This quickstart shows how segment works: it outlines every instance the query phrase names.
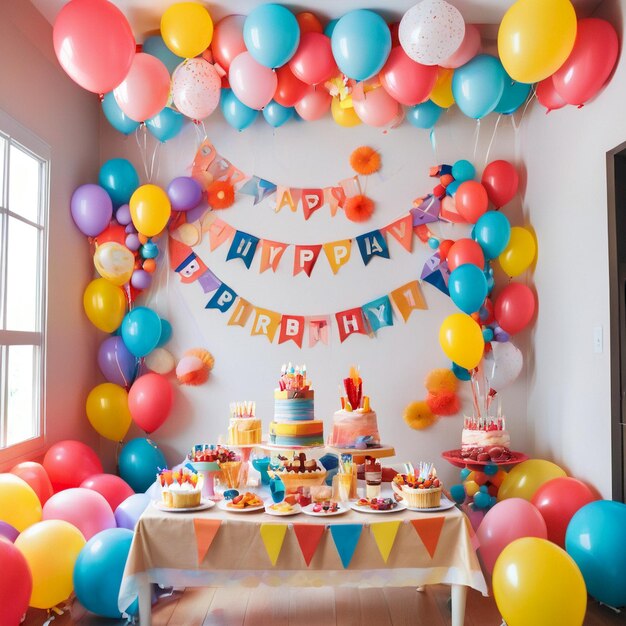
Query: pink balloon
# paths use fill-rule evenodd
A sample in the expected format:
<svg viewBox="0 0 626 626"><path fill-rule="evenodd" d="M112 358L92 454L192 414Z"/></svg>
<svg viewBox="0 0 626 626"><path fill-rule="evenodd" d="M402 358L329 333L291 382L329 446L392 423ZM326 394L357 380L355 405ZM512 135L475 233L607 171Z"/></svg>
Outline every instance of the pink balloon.
<svg viewBox="0 0 626 626"><path fill-rule="evenodd" d="M146 53L137 53L126 77L113 91L116 102L122 111L130 118L135 121L142 122L156 115L166 106L169 97L170 81L169 73L165 65L157 58Z"/></svg>
<svg viewBox="0 0 626 626"><path fill-rule="evenodd" d="M546 113L564 107L567 103L556 90L552 76L550 76L536 84L536 93L539 103L547 109Z"/></svg>
<svg viewBox="0 0 626 626"><path fill-rule="evenodd" d="M616 63L619 50L618 36L613 26L605 20L596 18L579 19L574 47L566 61L553 75L554 87L558 94L569 104L580 106L594 97L607 81Z"/></svg>
<svg viewBox="0 0 626 626"><path fill-rule="evenodd" d="M60 64L68 75L83 88L94 93L103 94L110 91L120 84L129 71L135 55L135 41L129 24L123 13L112 3L105 0L71 0L61 9L54 23L53 38L55 52Z"/></svg>
<svg viewBox="0 0 626 626"><path fill-rule="evenodd" d="M247 50L243 36L243 27L245 20L245 16L241 15L230 15L220 20L215 26L211 46L212 53L215 62L219 64L225 71L229 70L231 64L235 57Z"/></svg>
<svg viewBox="0 0 626 626"><path fill-rule="evenodd" d="M78 528L87 541L101 531L111 528L116 528L115 518L112 510L105 498L100 494L93 490L81 488L73 488L58 493L51 497L43 508L43 520L61 520L66 521Z"/></svg>
<svg viewBox="0 0 626 626"><path fill-rule="evenodd" d="M295 106L296 111L303 120L310 121L314 121L319 119L325 115L330 108L332 98L326 89L319 87L310 87L306 94Z"/></svg>
<svg viewBox="0 0 626 626"><path fill-rule="evenodd" d="M28 563L20 550L4 537L0 537L0 562L2 569L0 591L0 623L9 626L15 626L19 625L28 608L32 589L32 577Z"/></svg>
<svg viewBox="0 0 626 626"><path fill-rule="evenodd" d="M476 26L472 24L466 24L464 37L462 42L458 49L449 57L443 61L439 63L440 67L451 69L457 68L465 64L480 52L481 44L481 39L480 32Z"/></svg>
<svg viewBox="0 0 626 626"><path fill-rule="evenodd" d="M546 523L537 509L529 502L520 498L510 498L497 503L494 507L487 512L477 531L477 537L480 543L480 555L487 571L491 573L498 557L504 548L512 542L523 537L535 537L546 539L547 535Z"/></svg>
<svg viewBox="0 0 626 626"><path fill-rule="evenodd" d="M271 100L277 87L277 76L275 71L258 63L248 51L238 55L231 63L228 76L230 85L236 97L244 104L253 109L260 110L266 106Z"/></svg>
<svg viewBox="0 0 626 626"><path fill-rule="evenodd" d="M299 45L296 52L289 62L289 67L296 78L309 85L317 85L333 77L338 71L331 47L331 41L329 37L319 32L307 32L301 36Z"/></svg>
<svg viewBox="0 0 626 626"><path fill-rule="evenodd" d="M500 327L506 332L511 335L518 333L528 325L534 316L536 302L534 292L525 284L512 282L506 286L496 299L495 306L495 317Z"/></svg>
<svg viewBox="0 0 626 626"><path fill-rule="evenodd" d="M131 487L121 478L112 474L96 474L83 481L79 487L92 490L103 496L114 512L121 502L135 493Z"/></svg>
<svg viewBox="0 0 626 626"><path fill-rule="evenodd" d="M54 491L49 477L45 469L41 464L34 462L22 462L13 467L10 472L28 483L31 488L35 491L42 505L53 495Z"/></svg>
<svg viewBox="0 0 626 626"><path fill-rule="evenodd" d="M176 107L181 113L194 120L201 120L209 116L218 107L221 90L221 80L215 67L203 59L195 58L187 60L175 69L172 79L172 86L173 100Z"/></svg>
<svg viewBox="0 0 626 626"><path fill-rule="evenodd" d="M170 382L162 375L155 373L148 373L136 379L128 394L128 404L131 415L136 424L146 432L151 433L160 427L168 417L173 403L173 391Z"/></svg>
<svg viewBox="0 0 626 626"><path fill-rule="evenodd" d="M402 104L410 106L423 102L427 99L435 84L438 74L437 66L426 66L412 60L404 51L401 46L396 46L391 52L379 76L382 85L389 95Z"/></svg>
<svg viewBox="0 0 626 626"><path fill-rule="evenodd" d="M371 126L378 127L383 127L392 124L397 118L400 112L400 108L398 103L384 88L378 88L360 95L353 91L353 106L358 117L365 123Z"/></svg>
<svg viewBox="0 0 626 626"><path fill-rule="evenodd" d="M43 465L50 479L55 492L74 487L78 487L85 479L94 474L98 474L103 472L102 464L94 451L84 443L73 440L64 440L52 445L47 451L43 461Z"/></svg>

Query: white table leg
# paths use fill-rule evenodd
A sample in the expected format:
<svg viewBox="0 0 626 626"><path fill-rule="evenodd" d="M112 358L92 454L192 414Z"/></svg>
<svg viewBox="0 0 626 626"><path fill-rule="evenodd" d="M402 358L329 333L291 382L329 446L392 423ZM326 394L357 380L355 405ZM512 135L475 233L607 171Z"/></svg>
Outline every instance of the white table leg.
<svg viewBox="0 0 626 626"><path fill-rule="evenodd" d="M148 576L144 573L137 575L138 581L139 603L139 620L140 626L151 626L151 621L152 599L151 588Z"/></svg>
<svg viewBox="0 0 626 626"><path fill-rule="evenodd" d="M467 587L463 585L453 584L451 586L451 601L452 617L451 622L452 626L464 626L466 601Z"/></svg>

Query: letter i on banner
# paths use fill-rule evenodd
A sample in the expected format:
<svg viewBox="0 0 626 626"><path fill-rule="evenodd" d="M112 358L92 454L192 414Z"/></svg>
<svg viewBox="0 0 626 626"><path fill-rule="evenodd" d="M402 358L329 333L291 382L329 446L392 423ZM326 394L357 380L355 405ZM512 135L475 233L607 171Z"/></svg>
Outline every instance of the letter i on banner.
<svg viewBox="0 0 626 626"><path fill-rule="evenodd" d="M271 267L272 271L276 272L280 261L284 252L289 244L262 239L261 242L261 248L260 273L264 272Z"/></svg>
<svg viewBox="0 0 626 626"><path fill-rule="evenodd" d="M296 245L295 248L293 274L294 276L304 271L309 278L317 260L322 247L321 245L310 245L304 246Z"/></svg>
<svg viewBox="0 0 626 626"><path fill-rule="evenodd" d="M335 314L336 320L338 327L341 344L352 334L367 334L364 317L361 308L353 308Z"/></svg>
<svg viewBox="0 0 626 626"><path fill-rule="evenodd" d="M351 239L346 239L344 240L336 241L323 244L323 248L334 275L336 274L341 267L349 261L351 253Z"/></svg>
<svg viewBox="0 0 626 626"><path fill-rule="evenodd" d="M395 305L398 309L405 323L410 316L412 311L418 309L426 309L428 308L421 292L418 281L412 281L397 289L391 292L390 296Z"/></svg>
<svg viewBox="0 0 626 626"><path fill-rule="evenodd" d="M305 318L301 316L287 315L283 315L281 321L279 337L278 343L281 344L292 339L301 349L304 334Z"/></svg>
<svg viewBox="0 0 626 626"><path fill-rule="evenodd" d="M281 319L281 314L276 312L256 307L255 308L255 313L256 313L251 332L251 336L265 335L272 344L276 331L280 325Z"/></svg>
<svg viewBox="0 0 626 626"><path fill-rule="evenodd" d="M308 317L307 320L309 331L309 347L313 347L319 342L328 345L329 341L330 316L315 316L313 317Z"/></svg>
<svg viewBox="0 0 626 626"><path fill-rule="evenodd" d="M259 239L252 235L237 230L234 237L226 259L227 261L239 258L243 261L247 268L249 269L255 254Z"/></svg>

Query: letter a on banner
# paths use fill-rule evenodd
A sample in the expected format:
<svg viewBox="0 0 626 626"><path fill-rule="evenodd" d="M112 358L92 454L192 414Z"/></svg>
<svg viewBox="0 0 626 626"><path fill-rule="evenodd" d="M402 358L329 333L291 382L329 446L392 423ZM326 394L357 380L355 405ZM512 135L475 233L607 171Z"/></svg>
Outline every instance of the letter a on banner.
<svg viewBox="0 0 626 626"><path fill-rule="evenodd" d="M275 334L281 322L281 314L276 312L256 307L255 308L255 318L252 327L251 336L262 335L266 336L271 343L273 342Z"/></svg>
<svg viewBox="0 0 626 626"><path fill-rule="evenodd" d="M255 254L259 239L252 235L237 230L234 237L226 259L227 261L238 258L242 259L247 268L249 269Z"/></svg>
<svg viewBox="0 0 626 626"><path fill-rule="evenodd" d="M308 317L307 319L309 330L309 347L313 347L319 342L328 345L329 341L329 330L330 320L329 316L317 316L313 317Z"/></svg>
<svg viewBox="0 0 626 626"><path fill-rule="evenodd" d="M341 267L349 261L351 253L351 239L346 239L344 240L336 241L323 244L323 248L334 275L336 274Z"/></svg>
<svg viewBox="0 0 626 626"><path fill-rule="evenodd" d="M305 318L301 316L287 315L282 315L278 344L281 344L289 340L293 340L301 349L304 334Z"/></svg>
<svg viewBox="0 0 626 626"><path fill-rule="evenodd" d="M340 338L340 342L343 343L347 337L353 334L367 334L365 324L365 322L361 308L357 308L351 309L336 313L335 315L339 331Z"/></svg>
<svg viewBox="0 0 626 626"><path fill-rule="evenodd" d="M412 281L390 293L391 298L402 316L405 323L410 316L412 311L418 309L428 309L417 281Z"/></svg>
<svg viewBox="0 0 626 626"><path fill-rule="evenodd" d="M310 276L317 260L322 247L321 245L310 245L304 246L296 245L295 248L293 274L294 276L303 271L305 272L307 276Z"/></svg>
<svg viewBox="0 0 626 626"><path fill-rule="evenodd" d="M367 266L373 256L379 256L383 258L389 259L390 257L387 243L381 230L377 230L355 237L364 263Z"/></svg>
<svg viewBox="0 0 626 626"><path fill-rule="evenodd" d="M236 292L223 283L222 283L204 308L209 309L217 309L224 314L232 305L237 297Z"/></svg>
<svg viewBox="0 0 626 626"><path fill-rule="evenodd" d="M391 303L388 296L385 295L362 306L362 309L373 332L378 331L381 327L392 326L393 322L392 310Z"/></svg>
<svg viewBox="0 0 626 626"><path fill-rule="evenodd" d="M262 239L260 244L261 248L260 273L264 272L271 267L273 272L276 272L279 263L285 250L289 244Z"/></svg>
<svg viewBox="0 0 626 626"><path fill-rule="evenodd" d="M275 212L278 213L284 206L288 206L292 212L296 212L297 208L297 199L294 201L290 187L278 186L276 193L276 203Z"/></svg>

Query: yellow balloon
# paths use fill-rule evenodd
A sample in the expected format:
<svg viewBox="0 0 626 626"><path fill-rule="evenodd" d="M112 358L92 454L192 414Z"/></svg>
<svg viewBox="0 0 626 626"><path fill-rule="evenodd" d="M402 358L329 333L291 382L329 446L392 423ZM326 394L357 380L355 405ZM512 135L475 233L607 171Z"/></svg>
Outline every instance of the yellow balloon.
<svg viewBox="0 0 626 626"><path fill-rule="evenodd" d="M125 246L116 242L106 242L97 247L93 258L96 269L101 276L110 282L119 286L127 283L130 279L134 270L135 258L134 254Z"/></svg>
<svg viewBox="0 0 626 626"><path fill-rule="evenodd" d="M522 273L531 265L535 258L537 248L535 240L532 234L525 228L516 226L511 228L509 243L499 257L499 261L502 268L509 276L514 277Z"/></svg>
<svg viewBox="0 0 626 626"><path fill-rule="evenodd" d="M103 278L99 278L92 281L85 290L83 298L84 309L87 316L93 325L107 333L112 333L119 327L126 312L126 298L124 292L120 287L115 285Z"/></svg>
<svg viewBox="0 0 626 626"><path fill-rule="evenodd" d="M31 571L33 586L29 605L34 608L48 609L66 600L73 591L73 569L78 556L86 542L81 532L70 523L60 520L48 520L33 525L20 534L15 541L15 545L25 558Z"/></svg>
<svg viewBox="0 0 626 626"><path fill-rule="evenodd" d="M498 491L497 501L515 497L521 498L530 501L538 489L545 483L552 479L566 476L566 472L556 464L545 460L535 459L531 459L517 465L506 475Z"/></svg>
<svg viewBox="0 0 626 626"><path fill-rule="evenodd" d="M362 123L360 119L357 115L353 107L347 108L342 108L339 98L333 97L331 104L331 113L334 120L339 126L346 127L353 127Z"/></svg>
<svg viewBox="0 0 626 626"><path fill-rule="evenodd" d="M192 58L198 56L210 45L213 35L213 24L210 14L203 5L193 2L182 2L170 6L162 15L160 28L162 38L169 49L178 56L186 58Z"/></svg>
<svg viewBox="0 0 626 626"><path fill-rule="evenodd" d="M454 69L439 68L437 80L431 92L429 97L434 103L443 108L449 108L456 102L452 93L452 80L454 72Z"/></svg>
<svg viewBox="0 0 626 626"><path fill-rule="evenodd" d="M563 64L570 54L574 46L577 30L577 20L575 11L570 0L517 0L504 15L498 31L498 53L505 70L513 80L525 83L536 83L550 76Z"/></svg>
<svg viewBox="0 0 626 626"><path fill-rule="evenodd" d="M6 522L21 532L42 519L42 507L39 498L30 485L16 475L4 472L0 477L0 521Z"/></svg>
<svg viewBox="0 0 626 626"><path fill-rule="evenodd" d="M167 224L171 214L171 206L170 201L165 191L156 185L151 184L147 184L137 188L131 197L129 205L132 221L139 233L149 237L159 234Z"/></svg>
<svg viewBox="0 0 626 626"><path fill-rule="evenodd" d="M440 344L447 357L458 365L467 369L474 369L481 360L484 350L484 340L480 326L468 315L464 313L456 313L447 317L440 327L439 338Z"/></svg>
<svg viewBox="0 0 626 626"><path fill-rule="evenodd" d="M92 389L87 398L86 405L86 411L89 421L96 431L102 436L113 441L121 441L127 433L132 420L128 405L128 395L125 389L118 385L111 383L103 383Z"/></svg>
<svg viewBox="0 0 626 626"><path fill-rule="evenodd" d="M585 617L587 594L583 577L575 562L565 551L555 544L547 540L534 537L526 537L514 541L504 548L494 566L492 582L495 601L502 616L508 626L582 626Z"/></svg>
<svg viewBox="0 0 626 626"><path fill-rule="evenodd" d="M480 488L479 486L475 481L471 480L466 480L463 484L467 495L471 498L478 492Z"/></svg>

